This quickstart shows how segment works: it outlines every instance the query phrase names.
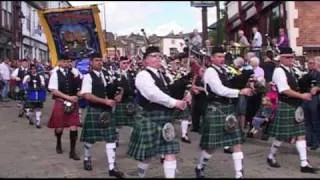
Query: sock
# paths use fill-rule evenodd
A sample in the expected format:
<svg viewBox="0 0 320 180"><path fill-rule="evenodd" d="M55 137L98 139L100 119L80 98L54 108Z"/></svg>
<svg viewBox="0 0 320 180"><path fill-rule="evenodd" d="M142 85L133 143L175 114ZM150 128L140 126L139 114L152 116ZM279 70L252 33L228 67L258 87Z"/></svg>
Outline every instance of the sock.
<svg viewBox="0 0 320 180"><path fill-rule="evenodd" d="M300 159L301 163L302 168L303 167L309 165L308 161L307 160L306 142L305 140L299 140L297 141L296 142L296 147L299 154Z"/></svg>
<svg viewBox="0 0 320 180"><path fill-rule="evenodd" d="M232 152L232 157L234 162L235 174L236 172L235 178L239 178L243 176L242 171L243 167L242 166L243 152L234 152L233 154Z"/></svg>
<svg viewBox="0 0 320 180"><path fill-rule="evenodd" d="M61 137L63 132L61 131L62 132L58 132L56 129L55 131L55 135L57 139L57 148L61 148Z"/></svg>
<svg viewBox="0 0 320 180"><path fill-rule="evenodd" d="M270 159L275 159L275 155L280 147L282 143L282 142L278 140L274 140L270 149L270 151L268 157Z"/></svg>
<svg viewBox="0 0 320 180"><path fill-rule="evenodd" d="M113 170L115 167L115 153L116 143L106 143L106 146L105 144L107 158L109 170Z"/></svg>
<svg viewBox="0 0 320 180"><path fill-rule="evenodd" d="M199 161L198 165L197 166L198 169L204 169L206 165L206 164L208 161L208 160L213 156L209 154L204 150L202 150L200 154Z"/></svg>
<svg viewBox="0 0 320 180"><path fill-rule="evenodd" d="M77 130L73 131L70 130L70 147L71 153L75 153L76 143L78 136L78 131Z"/></svg>
<svg viewBox="0 0 320 180"><path fill-rule="evenodd" d="M177 161L176 160L172 160L168 161L169 160L164 160L164 161L163 165L165 178L175 178L175 174L177 165Z"/></svg>
<svg viewBox="0 0 320 180"><path fill-rule="evenodd" d="M30 117L31 113L30 112L30 108L26 108L25 110L26 112L26 116L29 117Z"/></svg>
<svg viewBox="0 0 320 180"><path fill-rule="evenodd" d="M181 127L182 137L186 137L187 135L187 133L189 122L188 120L182 120L181 123Z"/></svg>
<svg viewBox="0 0 320 180"><path fill-rule="evenodd" d="M79 121L81 124L82 118L82 109L80 107L78 111L79 113Z"/></svg>
<svg viewBox="0 0 320 180"><path fill-rule="evenodd" d="M40 125L40 120L42 112L37 110L36 112L35 110L36 121L36 125Z"/></svg>
<svg viewBox="0 0 320 180"><path fill-rule="evenodd" d="M91 149L93 144L85 142L84 145L84 160L89 160L91 158L92 154L91 153Z"/></svg>
<svg viewBox="0 0 320 180"><path fill-rule="evenodd" d="M144 178L146 174L147 168L148 170L149 164L147 163L139 162L137 166L138 166L138 175L140 178Z"/></svg>

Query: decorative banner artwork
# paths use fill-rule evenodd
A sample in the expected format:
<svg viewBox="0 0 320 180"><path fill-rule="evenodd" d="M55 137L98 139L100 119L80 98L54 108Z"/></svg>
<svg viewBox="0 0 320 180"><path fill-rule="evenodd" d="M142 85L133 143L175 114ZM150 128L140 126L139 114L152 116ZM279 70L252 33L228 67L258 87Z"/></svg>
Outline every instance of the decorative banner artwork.
<svg viewBox="0 0 320 180"><path fill-rule="evenodd" d="M42 10L38 11L40 22L44 32L47 38L49 50L50 50L51 63L53 66L57 66L57 61L66 57L73 60L80 60L95 56L102 57L106 54L105 42L103 37L100 21L99 14L99 10L96 4L88 7L66 8L54 9Z"/></svg>

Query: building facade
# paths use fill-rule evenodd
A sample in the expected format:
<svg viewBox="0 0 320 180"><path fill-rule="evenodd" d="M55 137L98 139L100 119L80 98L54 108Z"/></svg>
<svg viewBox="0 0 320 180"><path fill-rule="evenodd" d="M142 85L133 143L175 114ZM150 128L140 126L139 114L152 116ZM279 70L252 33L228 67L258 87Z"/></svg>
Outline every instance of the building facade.
<svg viewBox="0 0 320 180"><path fill-rule="evenodd" d="M21 26L20 19L22 14L21 13L21 3L18 1L1 1L0 6L1 11L0 16L0 58L8 57L9 59L15 58L15 59L19 58L19 50L21 46L20 41L21 43L21 36L18 35L21 34Z"/></svg>
<svg viewBox="0 0 320 180"><path fill-rule="evenodd" d="M278 31L280 27L284 28L289 37L290 46L295 50L297 56L301 56L304 52L310 55L320 55L320 33L317 21L320 17L320 13L318 13L320 9L320 2L316 1L313 2L309 1L306 2L302 1L226 1L225 5L227 13L226 28L230 40L237 40L237 31L240 29L244 30L245 34L250 42L253 36L251 30L253 26L257 26L264 39L264 44L266 44L266 33L270 38L278 37Z"/></svg>
<svg viewBox="0 0 320 180"><path fill-rule="evenodd" d="M179 35L166 35L168 36L161 37L161 43L160 48L163 54L165 54L167 56L173 56L179 53L183 52L183 49L185 45L184 37Z"/></svg>

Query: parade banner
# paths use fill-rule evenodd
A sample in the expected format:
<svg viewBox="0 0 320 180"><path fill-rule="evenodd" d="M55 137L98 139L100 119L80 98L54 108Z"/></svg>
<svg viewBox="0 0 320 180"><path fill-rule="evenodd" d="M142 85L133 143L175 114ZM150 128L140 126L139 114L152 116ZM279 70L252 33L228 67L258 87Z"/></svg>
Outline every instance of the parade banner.
<svg viewBox="0 0 320 180"><path fill-rule="evenodd" d="M82 7L62 8L56 9L38 10L38 13L41 26L42 26L47 39L48 46L50 51L51 62L52 66L56 66L59 59L61 59L66 56L71 58L73 60L79 60L86 59L93 56L103 57L106 53L105 42L100 22L99 13L100 12L96 4L88 7Z"/></svg>

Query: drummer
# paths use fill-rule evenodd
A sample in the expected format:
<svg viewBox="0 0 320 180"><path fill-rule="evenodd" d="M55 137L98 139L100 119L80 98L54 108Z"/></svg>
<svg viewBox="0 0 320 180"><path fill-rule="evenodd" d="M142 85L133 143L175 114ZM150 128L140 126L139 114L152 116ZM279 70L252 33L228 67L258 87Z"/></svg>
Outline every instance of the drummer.
<svg viewBox="0 0 320 180"><path fill-rule="evenodd" d="M27 101L31 109L31 114L32 112L31 118L29 118L29 124L32 125L34 124L34 120L36 122L36 126L39 130L41 128L40 121L42 112L40 111L43 107L43 103L45 100L46 93L45 86L45 80L43 76L37 73L36 65L32 64L31 63L29 73L23 78L23 82L22 83L27 86L27 93L28 91Z"/></svg>

